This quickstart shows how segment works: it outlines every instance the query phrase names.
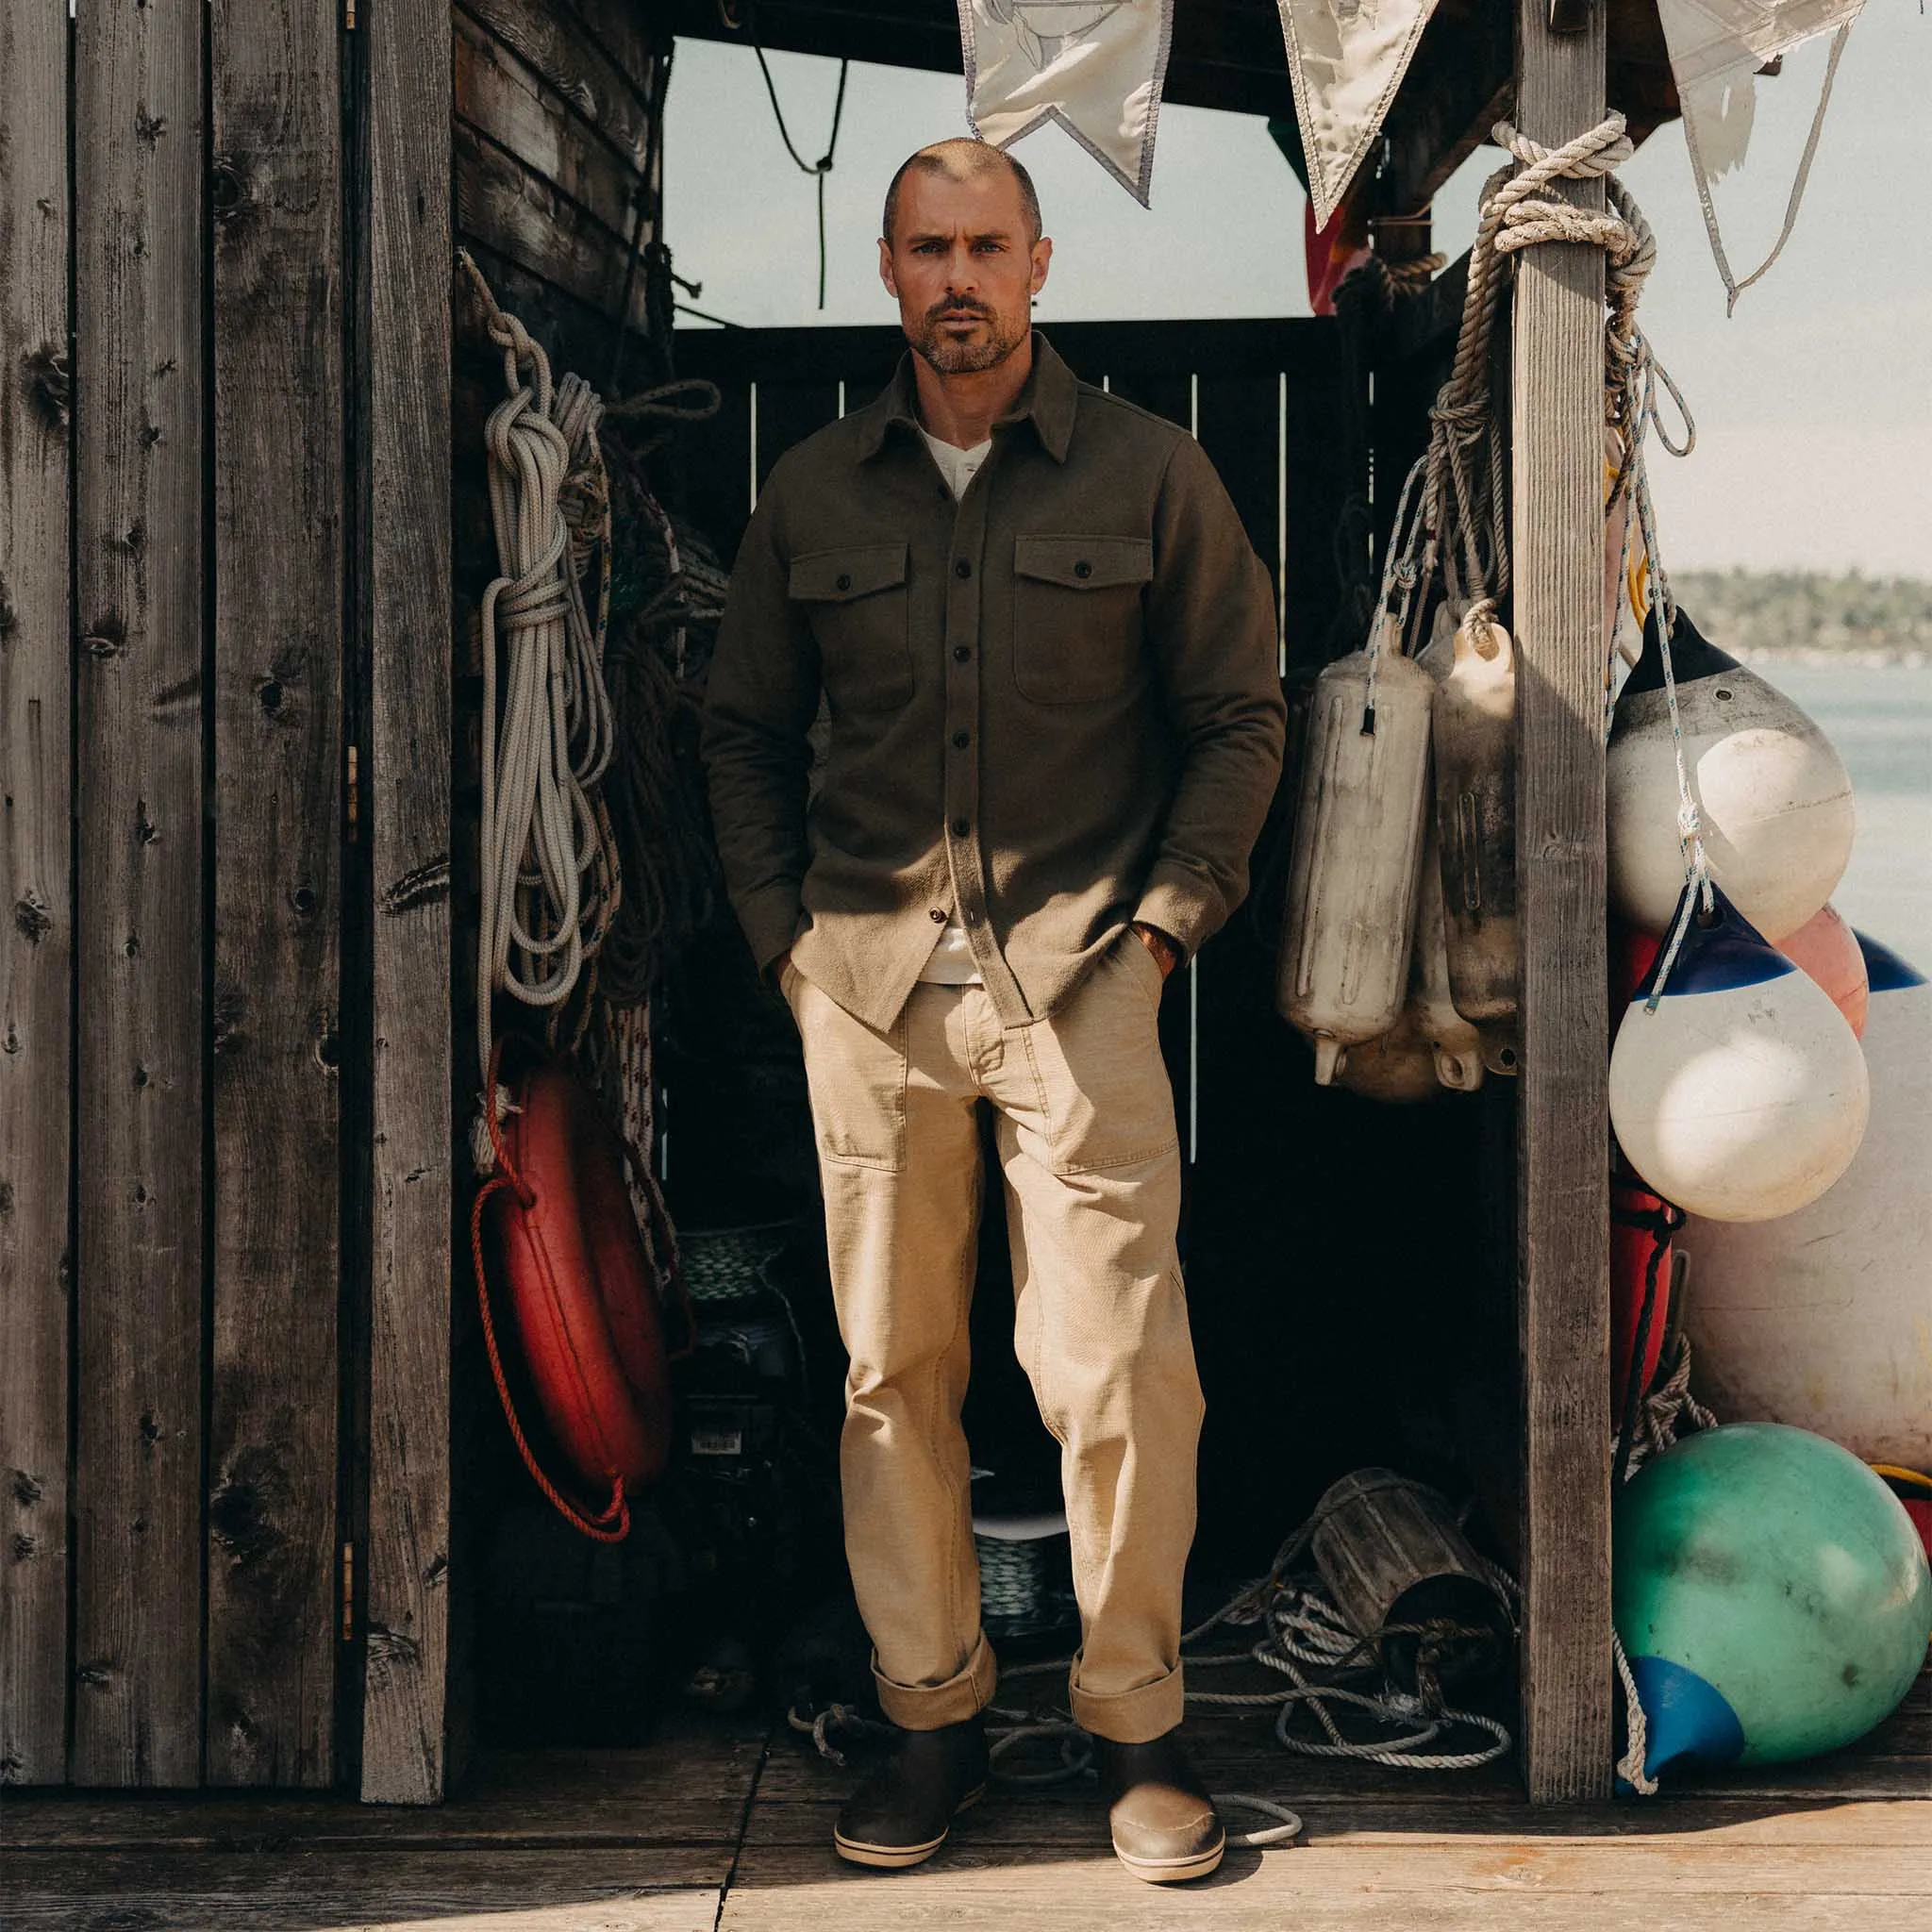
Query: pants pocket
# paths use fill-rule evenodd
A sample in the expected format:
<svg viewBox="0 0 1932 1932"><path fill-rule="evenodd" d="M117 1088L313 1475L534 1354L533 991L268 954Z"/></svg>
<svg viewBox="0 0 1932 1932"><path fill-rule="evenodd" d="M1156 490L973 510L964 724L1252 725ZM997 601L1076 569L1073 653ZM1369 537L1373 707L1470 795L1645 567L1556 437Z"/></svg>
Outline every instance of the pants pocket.
<svg viewBox="0 0 1932 1932"><path fill-rule="evenodd" d="M849 1013L793 967L783 977L802 1040L818 1154L826 1161L898 1173L905 1167L907 1060L904 1013L889 1031L874 1030Z"/></svg>
<svg viewBox="0 0 1932 1932"><path fill-rule="evenodd" d="M1129 932L1108 952L1064 1007L1024 1031L1037 1078L1049 1164L1055 1173L1074 1174L1132 1165L1176 1152L1178 1143L1174 1096L1154 1022L1161 981L1159 965L1139 937ZM1145 957L1140 962L1123 952L1124 947Z"/></svg>

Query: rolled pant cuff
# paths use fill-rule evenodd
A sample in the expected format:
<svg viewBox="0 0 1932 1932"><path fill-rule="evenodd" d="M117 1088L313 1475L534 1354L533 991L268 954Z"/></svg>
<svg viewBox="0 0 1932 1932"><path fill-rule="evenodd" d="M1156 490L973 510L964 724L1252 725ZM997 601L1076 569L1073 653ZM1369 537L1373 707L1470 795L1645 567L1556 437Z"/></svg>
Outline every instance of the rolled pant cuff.
<svg viewBox="0 0 1932 1932"><path fill-rule="evenodd" d="M1099 1694L1084 1691L1075 1681L1070 1684L1070 1706L1074 1722L1089 1734L1116 1743L1132 1744L1150 1742L1180 1724L1184 1716L1183 1670L1179 1664L1157 1681L1124 1692Z"/></svg>
<svg viewBox="0 0 1932 1932"><path fill-rule="evenodd" d="M930 1730L975 1717L991 1700L998 1680L995 1657L982 1632L966 1665L951 1678L935 1685L908 1686L888 1677L879 1670L875 1653L872 1666L882 1709L892 1724L908 1730Z"/></svg>

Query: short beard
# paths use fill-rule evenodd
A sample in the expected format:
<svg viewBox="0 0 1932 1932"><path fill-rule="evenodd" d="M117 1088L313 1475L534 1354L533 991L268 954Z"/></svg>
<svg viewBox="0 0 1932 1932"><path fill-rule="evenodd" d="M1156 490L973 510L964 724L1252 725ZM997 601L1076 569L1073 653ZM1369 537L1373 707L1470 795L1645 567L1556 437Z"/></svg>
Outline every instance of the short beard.
<svg viewBox="0 0 1932 1932"><path fill-rule="evenodd" d="M946 375L986 372L1005 361L1030 335L1030 321L1016 332L1008 333L998 314L989 308L976 311L990 325L990 338L981 343L942 339L939 321L930 315L909 336L910 345L938 375Z"/></svg>

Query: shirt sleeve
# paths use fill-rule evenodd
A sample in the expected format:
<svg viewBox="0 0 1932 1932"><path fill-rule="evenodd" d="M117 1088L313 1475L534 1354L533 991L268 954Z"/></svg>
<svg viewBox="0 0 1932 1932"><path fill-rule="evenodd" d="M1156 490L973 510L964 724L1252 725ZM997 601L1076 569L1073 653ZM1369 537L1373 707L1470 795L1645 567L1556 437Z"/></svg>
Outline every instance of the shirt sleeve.
<svg viewBox="0 0 1932 1932"><path fill-rule="evenodd" d="M808 865L807 807L810 755L808 734L818 709L822 677L809 625L789 595L789 566L782 537L783 462L764 487L738 553L710 671L701 741L716 837L728 893L761 974L791 944L802 917L801 886Z"/></svg>
<svg viewBox="0 0 1932 1932"><path fill-rule="evenodd" d="M1174 936L1190 955L1224 923L1247 893L1249 858L1281 773L1286 712L1279 683L1274 598L1270 580L1209 458L1191 437L1179 438L1163 478L1155 519L1155 576L1148 594L1148 631L1181 757L1177 782L1134 917Z"/></svg>

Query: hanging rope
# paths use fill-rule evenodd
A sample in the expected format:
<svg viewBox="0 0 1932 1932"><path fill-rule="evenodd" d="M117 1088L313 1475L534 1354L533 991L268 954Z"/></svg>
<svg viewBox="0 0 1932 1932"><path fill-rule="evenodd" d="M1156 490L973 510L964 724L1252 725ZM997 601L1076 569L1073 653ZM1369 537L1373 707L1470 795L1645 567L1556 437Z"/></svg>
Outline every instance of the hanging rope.
<svg viewBox="0 0 1932 1932"><path fill-rule="evenodd" d="M832 121L825 151L815 163L806 160L791 139L762 45L754 38L753 45L784 147L793 163L802 173L816 177L819 276L817 308L824 309L826 283L826 225L824 193L826 177L832 173L841 128L850 61L841 58Z"/></svg>
<svg viewBox="0 0 1932 1932"><path fill-rule="evenodd" d="M614 725L600 662L609 591L608 494L595 434L602 404L575 375L554 385L547 358L517 319L504 312L466 250L458 260L483 308L489 336L502 352L507 395L486 422L491 511L501 572L482 596L481 834L482 885L476 990L479 1071L488 1084L493 1055L492 998L501 991L533 1007L556 1008L570 997L620 898L612 841L589 794L611 761ZM595 624L585 608L580 574L587 550L601 551ZM484 1173L491 1137L478 1133L473 1149Z"/></svg>

